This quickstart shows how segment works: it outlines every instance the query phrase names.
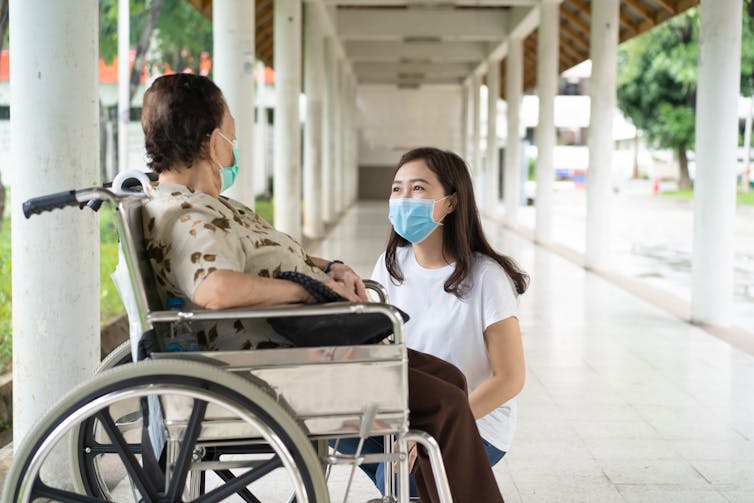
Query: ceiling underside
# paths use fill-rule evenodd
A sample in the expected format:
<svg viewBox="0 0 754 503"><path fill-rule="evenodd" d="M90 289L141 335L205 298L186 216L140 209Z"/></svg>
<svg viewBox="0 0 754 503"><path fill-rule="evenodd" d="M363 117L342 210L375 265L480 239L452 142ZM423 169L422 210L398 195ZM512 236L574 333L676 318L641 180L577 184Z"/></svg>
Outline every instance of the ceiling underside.
<svg viewBox="0 0 754 503"><path fill-rule="evenodd" d="M381 0L320 0L333 9L335 28L360 83L383 83L411 87L424 84L460 83L512 34L524 36L524 89L531 89L536 85L537 29L536 0ZM560 38L559 68L562 72L589 58L591 3L598 0L563 0L560 7ZM627 40L698 4L700 0L620 0L620 42ZM273 22L274 0L256 0L256 54L266 63L273 66ZM206 16L211 17L212 0L187 0ZM504 63L500 68L502 81L501 90L505 89Z"/></svg>

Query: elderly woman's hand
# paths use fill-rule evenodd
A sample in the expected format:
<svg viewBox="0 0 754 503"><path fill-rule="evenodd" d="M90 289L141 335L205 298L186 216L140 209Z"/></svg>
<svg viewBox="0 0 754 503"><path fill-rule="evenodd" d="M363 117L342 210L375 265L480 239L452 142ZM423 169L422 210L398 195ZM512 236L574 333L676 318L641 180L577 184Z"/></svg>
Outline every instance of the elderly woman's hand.
<svg viewBox="0 0 754 503"><path fill-rule="evenodd" d="M363 302L364 300L357 295L354 291L341 281L327 281L323 283L333 290L338 294L343 297L352 302Z"/></svg>
<svg viewBox="0 0 754 503"><path fill-rule="evenodd" d="M335 263L329 268L328 275L338 283L342 284L347 291L351 293L351 296L344 295L338 291L343 296L356 302L367 302L368 300L363 281L347 264Z"/></svg>

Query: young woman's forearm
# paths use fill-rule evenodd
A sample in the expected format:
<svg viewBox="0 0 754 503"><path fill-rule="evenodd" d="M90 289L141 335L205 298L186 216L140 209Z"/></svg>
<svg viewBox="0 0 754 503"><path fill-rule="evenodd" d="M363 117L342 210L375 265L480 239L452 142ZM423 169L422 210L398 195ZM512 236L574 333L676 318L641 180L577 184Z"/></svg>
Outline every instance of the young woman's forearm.
<svg viewBox="0 0 754 503"><path fill-rule="evenodd" d="M524 380L523 375L519 378L504 376L494 376L484 381L470 394L469 399L470 407L475 418L478 419L490 413L501 405L517 395L523 388Z"/></svg>
<svg viewBox="0 0 754 503"><path fill-rule="evenodd" d="M209 274L199 285L195 290L193 301L198 305L208 309L224 309L247 306L265 306L306 302L309 298L307 292L298 284L288 281L254 276L239 272L227 270L218 270Z"/></svg>
<svg viewBox="0 0 754 503"><path fill-rule="evenodd" d="M474 417L478 419L489 413L518 394L522 390L525 379L525 366L523 348L518 320L516 317L510 317L490 325L485 331L484 335L492 376L480 384L470 395L469 400Z"/></svg>

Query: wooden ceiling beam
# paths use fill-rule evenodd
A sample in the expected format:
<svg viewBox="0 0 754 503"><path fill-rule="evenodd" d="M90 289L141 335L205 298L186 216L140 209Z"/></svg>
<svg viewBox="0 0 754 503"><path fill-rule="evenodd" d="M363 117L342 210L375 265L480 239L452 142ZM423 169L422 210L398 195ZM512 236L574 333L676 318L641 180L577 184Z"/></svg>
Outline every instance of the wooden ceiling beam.
<svg viewBox="0 0 754 503"><path fill-rule="evenodd" d="M670 14L674 14L675 13L675 9L674 8L669 0L653 0L653 2L657 4Z"/></svg>
<svg viewBox="0 0 754 503"><path fill-rule="evenodd" d="M580 47L587 53L589 53L589 46L584 41L579 34L574 31L568 26L561 26L561 32L571 38L572 42Z"/></svg>
<svg viewBox="0 0 754 503"><path fill-rule="evenodd" d="M644 6L633 0L624 0L624 5L630 10L637 14L643 19L637 26L638 31L643 32L655 25L658 22L656 13L652 12Z"/></svg>
<svg viewBox="0 0 754 503"><path fill-rule="evenodd" d="M588 37L590 33L590 28L589 24L585 22L577 15L564 8L561 8L561 18L564 18L578 27L584 34L584 36ZM563 25L562 21L560 25Z"/></svg>
<svg viewBox="0 0 754 503"><path fill-rule="evenodd" d="M562 38L561 40L561 45L560 43L561 52L564 52L570 55L570 56L574 58L578 58L582 57L582 54L573 47L573 45L569 44L564 44ZM588 60L588 57L583 58Z"/></svg>
<svg viewBox="0 0 754 503"><path fill-rule="evenodd" d="M631 32L632 36L638 34L640 31L636 25L632 22L625 13L621 7L619 17L620 15L620 24L626 27L627 30Z"/></svg>

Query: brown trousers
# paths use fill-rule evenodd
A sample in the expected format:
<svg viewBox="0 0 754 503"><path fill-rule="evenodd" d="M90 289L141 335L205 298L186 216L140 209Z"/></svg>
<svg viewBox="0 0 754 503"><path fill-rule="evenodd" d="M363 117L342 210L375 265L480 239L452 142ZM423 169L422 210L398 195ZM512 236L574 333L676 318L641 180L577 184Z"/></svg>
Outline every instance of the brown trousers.
<svg viewBox="0 0 754 503"><path fill-rule="evenodd" d="M436 357L408 349L409 413L410 427L430 433L439 444L454 503L492 503L503 502L469 404L465 377L455 366ZM423 449L419 449L414 473L416 485L422 502L439 502L429 459Z"/></svg>

